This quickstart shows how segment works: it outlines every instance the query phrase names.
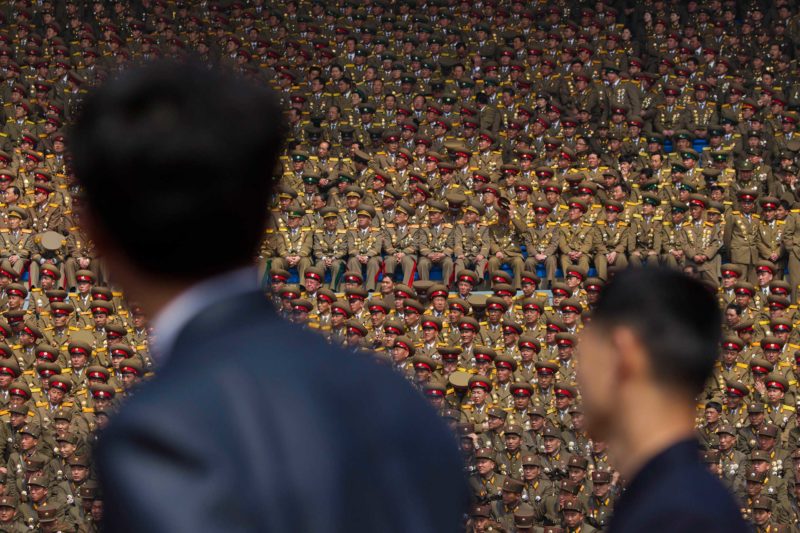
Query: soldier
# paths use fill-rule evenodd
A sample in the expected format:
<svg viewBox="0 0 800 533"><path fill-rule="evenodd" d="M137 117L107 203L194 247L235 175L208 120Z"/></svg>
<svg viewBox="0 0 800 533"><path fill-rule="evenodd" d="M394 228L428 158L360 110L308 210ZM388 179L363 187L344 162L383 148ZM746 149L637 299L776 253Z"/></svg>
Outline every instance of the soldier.
<svg viewBox="0 0 800 533"><path fill-rule="evenodd" d="M558 224L548 219L552 212L552 207L546 202L540 201L534 203L533 209L534 213L533 224L528 230L526 246L528 253L528 257L525 262L525 269L535 273L539 265L543 265L545 269L545 282L542 287L544 289L549 288L555 278L557 264L556 257L559 243Z"/></svg>
<svg viewBox="0 0 800 533"><path fill-rule="evenodd" d="M281 233L278 240L277 251L278 256L273 261L273 266L279 269L296 268L300 279L304 278L305 271L311 264L310 260L312 249L312 233L310 228L302 226L302 218L305 214L299 204L295 203L289 207L286 231Z"/></svg>
<svg viewBox="0 0 800 533"><path fill-rule="evenodd" d="M348 252L347 247L346 230L338 227L339 219L337 209L330 207L324 207L320 213L323 219L322 227L314 230L312 242L312 250L315 261L315 266L323 272L329 272L331 282L327 285L335 291L337 291L344 265L344 259Z"/></svg>
<svg viewBox="0 0 800 533"><path fill-rule="evenodd" d="M656 214L655 210L661 203L660 199L652 193L645 193L642 197L642 209L641 214L634 214L631 226L631 244L630 261L633 266L652 265L658 265L660 261L661 240L663 235L662 218Z"/></svg>
<svg viewBox="0 0 800 533"><path fill-rule="evenodd" d="M408 224L409 218L413 213L413 209L405 202L401 201L397 204L393 224L387 224L384 228L383 245L386 256L384 260L384 275L393 276L397 266L401 266L403 274L403 284L407 285L411 284L417 259L417 233L419 226L415 224Z"/></svg>
<svg viewBox="0 0 800 533"><path fill-rule="evenodd" d="M739 192L737 196L741 211L732 211L725 223L724 243L730 251L731 262L741 267L743 272L743 278L751 282L755 281L755 274L754 265L758 257L758 252L756 244L756 239L760 218L755 212L755 201L758 195L754 191L744 190Z"/></svg>
<svg viewBox="0 0 800 533"><path fill-rule="evenodd" d="M366 266L366 287L369 292L375 289L380 266L380 252L383 245L382 230L372 225L376 210L365 204L359 204L357 211L357 222L356 226L348 230L347 239L348 260L347 265L348 270L360 273Z"/></svg>
<svg viewBox="0 0 800 533"><path fill-rule="evenodd" d="M434 264L442 267L442 278L445 284L450 284L454 264L452 257L454 240L453 225L444 222L444 214L448 208L444 203L432 200L427 203L428 207L428 224L420 227L417 234L419 254L418 271L422 280L429 280L431 268Z"/></svg>
<svg viewBox="0 0 800 533"><path fill-rule="evenodd" d="M779 266L775 271L776 276L778 279L782 278L783 271L786 263L785 258L786 251L783 242L785 228L785 222L777 219L777 209L780 202L777 198L766 196L758 200L761 208L762 217L757 227L756 234L756 245L759 259L769 261Z"/></svg>
<svg viewBox="0 0 800 533"><path fill-rule="evenodd" d="M455 258L455 270L458 274L467 268L477 273L476 282L483 279L488 263L490 241L487 227L479 222L480 218L485 212L484 206L477 202L469 202L464 210L463 223L456 226L453 233L453 251ZM459 284L462 277L459 275Z"/></svg>
<svg viewBox="0 0 800 533"><path fill-rule="evenodd" d="M613 477L611 472L607 470L594 470L591 475L591 487L592 493L586 505L586 519L589 524L595 528L600 529L606 528L613 513L615 501Z"/></svg>
<svg viewBox="0 0 800 533"><path fill-rule="evenodd" d="M8 227L0 229L0 246L2 250L0 253L1 258L8 261L16 276L21 276L27 267L33 247L33 239L31 230L22 228L22 224L28 217L27 213L23 209L16 207L12 207L7 210L8 223Z"/></svg>
<svg viewBox="0 0 800 533"><path fill-rule="evenodd" d="M522 495L525 485L522 481L510 477L506 477L503 482L501 493L501 499L492 503L493 515L500 525L510 531L514 530L514 518L516 514L532 515L534 512L534 508L522 500Z"/></svg>
<svg viewBox="0 0 800 533"><path fill-rule="evenodd" d="M28 216L30 220L30 228L35 233L39 233L47 231L52 231L61 232L63 229L63 215L62 208L56 203L51 202L49 198L53 191L53 187L46 183L38 183L34 188L35 192L33 205L28 209Z"/></svg>
<svg viewBox="0 0 800 533"><path fill-rule="evenodd" d="M684 202L676 201L671 203L671 221L663 224L661 244L662 246L661 263L675 269L682 268L685 262L685 254L684 250L686 241L684 230L684 221L685 213L688 207Z"/></svg>
<svg viewBox="0 0 800 533"><path fill-rule="evenodd" d="M684 230L685 242L683 250L685 259L687 265L693 265L702 278L711 283L716 284L720 276L721 259L719 253L722 246L722 237L719 226L713 224L705 220L705 211L708 207L709 200L704 195L692 194L689 199L689 208L691 221Z"/></svg>
<svg viewBox="0 0 800 533"><path fill-rule="evenodd" d="M567 268L571 265L576 265L588 272L590 257L596 246L594 240L595 236L594 227L590 224L585 222L581 219L588 209L586 203L580 200L574 199L569 201L568 221L560 225L559 247L562 271L566 272Z"/></svg>
<svg viewBox="0 0 800 533"><path fill-rule="evenodd" d="M631 237L627 222L618 220L624 209L624 203L614 200L607 200L605 206L606 219L596 221L596 233L594 239L596 243L596 252L594 258L594 263L600 279L604 280L608 279L608 266L623 269L628 265L627 255L631 244Z"/></svg>
<svg viewBox="0 0 800 533"><path fill-rule="evenodd" d="M501 474L497 473L495 469L496 465L496 455L493 449L487 448L482 448L475 451L476 467L476 473L469 478L469 483L474 499L480 503L488 504L501 499L502 488L506 478Z"/></svg>

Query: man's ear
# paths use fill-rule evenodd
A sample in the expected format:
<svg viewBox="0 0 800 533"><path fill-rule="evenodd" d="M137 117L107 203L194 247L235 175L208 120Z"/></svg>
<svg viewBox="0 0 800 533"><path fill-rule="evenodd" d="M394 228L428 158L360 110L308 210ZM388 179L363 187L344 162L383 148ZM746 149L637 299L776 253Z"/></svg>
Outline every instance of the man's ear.
<svg viewBox="0 0 800 533"><path fill-rule="evenodd" d="M640 380L650 373L650 366L648 357L646 351L637 334L630 327L624 326L620 326L613 329L610 334L610 339L614 349L615 360L612 364L616 367L615 371L616 377L618 383L626 383L632 381Z"/></svg>

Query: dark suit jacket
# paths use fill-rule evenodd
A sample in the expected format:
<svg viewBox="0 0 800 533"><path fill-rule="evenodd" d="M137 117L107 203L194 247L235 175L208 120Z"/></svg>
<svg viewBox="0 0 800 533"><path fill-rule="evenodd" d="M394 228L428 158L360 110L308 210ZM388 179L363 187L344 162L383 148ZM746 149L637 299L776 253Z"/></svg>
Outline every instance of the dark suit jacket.
<svg viewBox="0 0 800 533"><path fill-rule="evenodd" d="M406 381L364 355L348 353L325 343L320 336L279 319L262 294L256 293L231 298L200 313L178 334L174 351L152 381L141 386L100 436L96 456L105 498L105 530L113 532L228 532L251 531L286 532L457 532L469 497L455 440L431 408Z"/></svg>
<svg viewBox="0 0 800 533"><path fill-rule="evenodd" d="M730 493L700 462L697 441L690 439L676 444L651 459L632 481L615 506L608 533L676 533L743 533L751 531L743 520L739 509Z"/></svg>

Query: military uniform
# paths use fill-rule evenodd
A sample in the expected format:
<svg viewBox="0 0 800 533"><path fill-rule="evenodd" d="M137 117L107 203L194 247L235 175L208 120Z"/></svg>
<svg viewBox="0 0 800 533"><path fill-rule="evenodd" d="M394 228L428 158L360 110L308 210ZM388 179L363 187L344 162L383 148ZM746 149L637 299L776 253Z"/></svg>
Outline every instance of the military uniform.
<svg viewBox="0 0 800 533"><path fill-rule="evenodd" d="M421 226L417 234L419 253L419 261L417 266L421 280L429 280L431 267L435 264L441 265L443 280L447 283L451 278L453 271L454 263L452 258L453 250L453 225L444 222L435 226ZM436 260L432 258L437 254L443 254L443 258Z"/></svg>

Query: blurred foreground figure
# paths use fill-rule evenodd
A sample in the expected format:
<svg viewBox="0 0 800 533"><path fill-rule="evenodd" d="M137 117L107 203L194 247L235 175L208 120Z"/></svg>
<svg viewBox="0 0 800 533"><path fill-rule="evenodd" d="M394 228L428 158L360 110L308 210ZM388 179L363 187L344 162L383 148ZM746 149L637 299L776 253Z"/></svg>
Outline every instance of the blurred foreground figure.
<svg viewBox="0 0 800 533"><path fill-rule="evenodd" d="M735 502L720 482L701 463L694 430L695 396L699 394L712 371L720 337L720 316L714 297L702 283L674 271L648 268L625 271L606 287L600 298L591 323L584 331L579 362L579 379L589 431L594 438L607 442L622 477L628 481L627 489L617 504L609 532L731 532L748 531Z"/></svg>
<svg viewBox="0 0 800 533"><path fill-rule="evenodd" d="M282 115L271 93L217 71L195 65L159 64L127 72L87 97L72 135L76 172L86 192L86 222L118 281L155 319L157 377L140 387L101 436L97 454L106 507L105 528L111 532L208 531L294 531L435 532L458 531L467 496L454 439L419 395L390 370L328 345L323 339L282 321L257 287L253 259L264 228L272 185L271 177L283 140Z"/></svg>

